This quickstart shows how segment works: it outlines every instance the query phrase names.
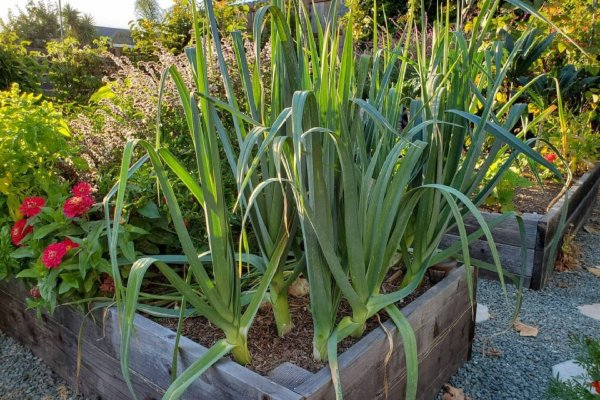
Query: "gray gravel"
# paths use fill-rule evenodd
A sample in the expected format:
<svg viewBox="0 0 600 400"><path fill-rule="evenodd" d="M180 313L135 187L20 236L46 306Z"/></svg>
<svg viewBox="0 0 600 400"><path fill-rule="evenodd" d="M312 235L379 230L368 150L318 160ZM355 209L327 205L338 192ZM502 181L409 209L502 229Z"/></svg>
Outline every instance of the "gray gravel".
<svg viewBox="0 0 600 400"><path fill-rule="evenodd" d="M55 374L40 359L36 357L28 350L0 331L0 400L85 400L82 396L75 395L73 390Z"/></svg>
<svg viewBox="0 0 600 400"><path fill-rule="evenodd" d="M532 399L530 400L547 399L545 394L551 374L552 366L575 357L575 352L569 347L568 336L574 334L600 338L600 322L579 313L576 306L585 304L600 303L600 280L583 268L593 266L600 266L600 234L581 231L576 236L575 242L582 250L579 263L580 270L555 274L550 284L542 291L527 290L524 294L524 300L520 317L522 322L539 328L539 335L535 337L521 337L509 327L514 306L515 288L508 286L509 300L507 304L498 282L483 280L478 281L477 297L480 304L488 305L491 316L490 320L477 324L472 358L449 382L453 387L461 388L474 400ZM597 206L590 225L596 230L600 229L600 207ZM497 353L491 356L484 354Z"/></svg>

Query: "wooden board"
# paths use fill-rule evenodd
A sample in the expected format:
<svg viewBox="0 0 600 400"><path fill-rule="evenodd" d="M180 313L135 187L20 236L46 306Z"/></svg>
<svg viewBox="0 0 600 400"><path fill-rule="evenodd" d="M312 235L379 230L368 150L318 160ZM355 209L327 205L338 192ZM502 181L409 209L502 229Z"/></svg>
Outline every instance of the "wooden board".
<svg viewBox="0 0 600 400"><path fill-rule="evenodd" d="M52 316L44 314L38 319L33 311L27 311L23 300L25 293L20 282L0 283L0 307L7 312L0 313L0 329L31 349L34 354L42 359L57 373L71 385L78 388L86 397L110 400L131 399L131 395L122 377L119 356L119 332L115 308L108 309L103 322L90 320L84 326L82 338L81 369L77 378L77 349L79 329L84 316L72 308L62 307ZM172 331L144 317L137 315L135 335L131 342L130 367L134 388L139 399L149 400L161 398L170 382L170 369L175 336ZM187 399L257 399L300 400L301 396L284 387L229 360L222 360L191 386L182 398ZM186 338L181 338L179 356L180 367L186 368L208 350L204 347Z"/></svg>
<svg viewBox="0 0 600 400"><path fill-rule="evenodd" d="M83 327L81 346L81 368L77 376L78 334L84 317L79 311L63 306L52 316L44 314L38 319L33 311L26 311L24 301L25 291L20 282L0 283L0 307L7 312L0 313L0 329L27 346L65 380L89 398L115 400L132 398L122 377L119 359L119 334L116 311L112 308L94 314L96 320L88 319ZM417 336L420 362L420 399L431 398L468 357L473 334L472 311L468 299L464 267L455 271L403 310L414 328ZM183 399L231 399L290 400L331 398L332 387L327 367L315 375L288 362L273 370L268 377L261 376L225 358L199 378L185 393ZM170 371L175 333L140 315L135 318L135 335L131 342L130 369L134 388L139 398L145 400L160 399L170 382ZM387 337L380 328L370 333L340 357L343 381L349 392L346 399L383 398L384 360L389 348ZM388 321L385 326L394 336L394 353L387 369L390 398L402 398L405 382L405 367L401 344L394 326ZM204 347L182 336L179 351L179 363L182 369L187 367L207 351ZM376 397L360 397L371 394Z"/></svg>
<svg viewBox="0 0 600 400"><path fill-rule="evenodd" d="M558 232L559 247L561 246L565 235L571 235L576 233L586 221L593 209L600 190L600 162L596 167L581 177L574 186L569 189L568 194L569 201L567 218L562 232ZM552 241L557 233L559 226L561 215L561 209L564 205L564 198L551 208L547 215L540 219L538 227L538 241L542 243L536 250L533 277L531 286L534 290L543 288L550 277L557 254L550 254Z"/></svg>
<svg viewBox="0 0 600 400"><path fill-rule="evenodd" d="M520 247L522 242L519 232L518 224L516 218L510 218L500 224L492 230L492 234L496 242L508 245L516 246ZM525 231L526 248L530 249L536 249L537 226L541 216L537 214L526 213L522 215ZM480 225L472 215L468 215L464 220L467 232L471 233L479 229ZM486 222L489 223L499 216L499 213L481 212L482 215ZM458 230L455 227L447 232L452 235L458 236ZM486 238L482 235L482 239Z"/></svg>
<svg viewBox="0 0 600 400"><path fill-rule="evenodd" d="M503 271L509 272L521 276L522 272L521 249L519 246L510 245L499 242L496 242L496 246ZM484 240L476 240L470 244L469 248L471 257L493 264L493 256L489 244ZM527 249L527 261L524 272L524 287L529 287L532 275L535 250L531 249ZM442 246L447 246L459 240L458 236L447 234L442 238ZM491 277L495 275L495 272L481 271L482 277Z"/></svg>
<svg viewBox="0 0 600 400"><path fill-rule="evenodd" d="M416 333L420 367L418 387L419 399L432 399L446 381L468 357L472 335L472 316L475 310L471 308L468 295L465 272L463 267L454 271L445 279L402 310ZM344 399L385 399L384 386L384 377L387 377L388 398L403 398L406 382L406 368L402 344L397 330L390 320L383 325L393 336L393 354L387 366L382 362L390 349L388 338L381 328L375 329L339 357L340 374L344 392ZM309 400L322 400L335 398L329 368L324 368L312 377L292 389Z"/></svg>
<svg viewBox="0 0 600 400"><path fill-rule="evenodd" d="M525 244L527 248L527 263L524 270L524 283L526 287L538 290L543 288L550 276L555 259L550 253L551 244L559 224L561 208L564 204L564 197L544 215L526 213L522 215L525 228ZM573 234L578 230L592 210L600 185L600 162L595 167L576 181L567 193L569 199L567 221L565 225L568 229L558 233L559 246L566 232ZM497 226L492 232L499 254L502 266L505 270L520 275L522 270L520 252L522 243L517 224L515 219L510 219ZM483 238L472 243L470 247L470 256L489 262L493 261L489 247ZM451 229L442 239L442 248L457 241L459 237L456 229ZM472 232L479 229L479 225L472 216L468 216L465 220L467 232ZM489 222L500 215L496 213L482 212L484 219ZM480 274L484 277L497 277L495 273L486 271Z"/></svg>
<svg viewBox="0 0 600 400"><path fill-rule="evenodd" d="M44 314L39 320L33 311L25 309L22 294L15 296L15 288L19 286L16 282L0 284L0 304L3 311L0 315L0 330L12 337L32 350L35 355L43 360L59 375L72 386L89 398L116 399L130 399L130 393L122 379L119 361L96 346L94 342L84 337L82 345L81 364L79 375L77 375L77 361L78 327L77 332L73 332L53 318ZM161 399L163 391L144 377L132 371L133 386L141 399ZM99 327L92 323L87 326L85 334L92 332L99 333L101 329L95 330ZM73 320L81 320L81 314L73 312ZM61 310L63 319L68 314Z"/></svg>

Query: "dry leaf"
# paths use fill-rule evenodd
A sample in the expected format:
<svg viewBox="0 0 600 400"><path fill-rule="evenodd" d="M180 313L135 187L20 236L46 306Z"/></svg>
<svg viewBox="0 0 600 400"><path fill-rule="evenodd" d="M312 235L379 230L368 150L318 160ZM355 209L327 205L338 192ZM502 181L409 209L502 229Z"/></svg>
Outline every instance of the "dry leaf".
<svg viewBox="0 0 600 400"><path fill-rule="evenodd" d="M487 356L494 357L498 357L502 355L502 353L499 349L495 348L491 348L491 349L484 351L484 355Z"/></svg>
<svg viewBox="0 0 600 400"><path fill-rule="evenodd" d="M520 336L527 337L537 337L539 330L537 327L528 325L518 321L514 323L514 328L518 333L519 331Z"/></svg>
<svg viewBox="0 0 600 400"><path fill-rule="evenodd" d="M288 294L294 297L303 297L309 294L309 285L307 280L303 278L297 278L290 286L288 289Z"/></svg>
<svg viewBox="0 0 600 400"><path fill-rule="evenodd" d="M583 228L586 232L592 234L596 234L600 233L597 229L590 227L592 226L586 225Z"/></svg>
<svg viewBox="0 0 600 400"><path fill-rule="evenodd" d="M444 384L443 389L444 393L442 397L442 400L470 400L470 398L466 396L465 395L463 389L456 388L448 384Z"/></svg>
<svg viewBox="0 0 600 400"><path fill-rule="evenodd" d="M587 270L597 277L599 277L600 279L600 268L596 267L588 267Z"/></svg>

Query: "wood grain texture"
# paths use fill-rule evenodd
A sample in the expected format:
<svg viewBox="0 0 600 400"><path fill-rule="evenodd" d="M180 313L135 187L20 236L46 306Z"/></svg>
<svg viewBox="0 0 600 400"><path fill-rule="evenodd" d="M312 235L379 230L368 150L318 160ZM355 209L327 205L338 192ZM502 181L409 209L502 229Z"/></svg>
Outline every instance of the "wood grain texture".
<svg viewBox="0 0 600 400"><path fill-rule="evenodd" d="M521 248L517 246L496 242L496 246L503 271L509 272L520 276L522 275ZM493 256L489 244L484 240L476 240L469 247L471 257L493 264ZM524 287L529 287L533 271L533 266L535 254L535 249L527 249L527 261L524 272ZM447 234L442 238L442 246L447 246L459 240L458 236ZM490 277L492 278L498 275L494 272L481 270L480 275L486 278Z"/></svg>
<svg viewBox="0 0 600 400"><path fill-rule="evenodd" d="M469 352L473 310L469 301L464 267L461 267L402 310L409 320L417 338L420 366L418 389L420 399L430 400L446 381L468 357ZM339 357L340 372L345 399L385 399L384 386L384 377L387 377L388 398L403 398L406 381L406 369L402 344L396 328L390 320L383 325L393 336L393 354L387 367L383 362L389 350L389 344L387 336L381 328L375 329ZM329 368L324 368L309 379L293 389L307 399L314 400L322 400L335 398Z"/></svg>
<svg viewBox="0 0 600 400"><path fill-rule="evenodd" d="M568 196L569 200L567 217L564 229L560 234L559 246L561 246L565 235L570 235L576 233L586 221L592 211L600 190L600 162L595 167L595 168L585 174L569 189ZM538 245L536 252L533 277L531 286L534 290L543 288L551 276L551 274L557 254L551 259L550 249L552 241L557 233L561 215L561 209L564 205L564 197L549 210L548 214L541 219L538 225Z"/></svg>
<svg viewBox="0 0 600 400"><path fill-rule="evenodd" d="M38 320L32 311L25 311L23 286L11 282L0 284L0 305L8 312L0 313L0 329L29 347L71 385L76 386L90 399L120 400L132 398L122 378L118 356L120 343L116 311L112 308L103 313L96 313L96 320L86 321L83 332L81 369L77 378L77 336L84 316L77 311L67 307L60 308L53 316L44 315ZM419 385L420 399L430 399L444 382L468 358L472 336L472 311L468 298L463 267L454 271L446 278L404 309L417 335L421 368ZM287 362L273 370L270 377L261 376L229 360L222 360L196 381L185 394L184 399L245 399L276 400L329 399L332 393L328 368L313 374ZM381 329L374 330L341 356L342 379L347 391L346 399L372 399L384 397L383 375L387 372L390 398L401 398L405 385L405 367L402 347L392 322L387 322L386 327L394 336L394 354L387 367L383 361L389 349L387 337ZM173 332L138 314L135 321L135 335L131 342L130 367L134 388L140 399L148 400L159 399L170 382L170 365L175 336ZM179 362L182 368L188 366L208 350L183 336L180 343Z"/></svg>
<svg viewBox="0 0 600 400"><path fill-rule="evenodd" d="M0 284L0 305L6 312L0 313L0 329L30 348L34 354L44 360L56 373L91 399L119 400L132 398L122 377L119 356L120 337L115 308L108 309L102 322L89 319L84 326L82 338L82 362L78 380L76 375L78 334L84 315L68 307L62 307L52 316L45 314L38 320L33 311L26 311L24 302L25 292L20 283L10 282ZM172 331L138 314L135 320L135 334L131 343L130 360L130 370L135 391L139 398L145 400L160 399L170 383L170 370L175 335ZM227 359L219 362L190 387L183 399L258 399L299 400L302 396ZM187 367L208 350L187 338L180 338L179 362L182 369Z"/></svg>
<svg viewBox="0 0 600 400"><path fill-rule="evenodd" d="M522 215L525 227L525 242L527 249L527 262L525 267L524 282L525 287L538 290L543 288L550 276L556 258L550 259L550 248L551 242L555 235L560 219L560 213L565 201L564 196L544 215L526 213ZM579 229L589 215L597 198L597 194L600 189L600 162L594 168L578 179L568 191L569 198L566 230L560 233L561 244L565 233L574 233ZM502 266L506 271L521 275L521 240L516 219L509 219L491 231L499 253ZM485 240L481 239L472 243L470 247L470 256L488 262L492 261L491 252ZM442 248L459 240L457 229L452 229L442 238ZM472 232L480 228L473 216L468 216L465 220L467 232ZM500 214L495 213L482 212L484 219L489 222ZM489 271L481 271L481 277L497 278L497 274Z"/></svg>
<svg viewBox="0 0 600 400"><path fill-rule="evenodd" d="M128 399L132 397L122 379L119 361L111 355L100 349L92 338L102 332L101 327L93 323L87 324L83 338L81 358L82 364L77 376L77 356L78 332L73 332L52 317L44 314L38 319L33 311L25 309L23 294L15 296L15 289L19 285L13 282L0 285L0 305L4 311L0 315L0 330L29 348L35 355L43 360L59 375L72 386L91 399ZM146 378L132 370L133 386L139 394L139 398L144 400L161 399L163 391ZM82 318L80 314L73 311L74 320ZM96 331L94 336L87 336L91 331ZM68 311L61 311L63 319Z"/></svg>
<svg viewBox="0 0 600 400"><path fill-rule="evenodd" d="M495 241L499 243L520 247L522 243L516 218L510 218L500 224L492 230L492 234ZM532 213L524 213L522 216L525 229L526 247L529 249L534 249L536 244L537 227L540 215ZM480 228L480 226L476 219L471 215L465 217L465 227L468 233L472 233ZM501 214L496 213L480 212L487 223L491 222ZM452 228L448 233L455 236L459 236L457 228Z"/></svg>

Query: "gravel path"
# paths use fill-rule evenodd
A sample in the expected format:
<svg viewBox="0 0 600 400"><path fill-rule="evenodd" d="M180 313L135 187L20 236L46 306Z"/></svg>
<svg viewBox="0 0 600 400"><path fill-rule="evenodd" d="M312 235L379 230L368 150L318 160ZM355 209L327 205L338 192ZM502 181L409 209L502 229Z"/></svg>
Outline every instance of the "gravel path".
<svg viewBox="0 0 600 400"><path fill-rule="evenodd" d="M31 352L0 331L0 400L85 400L82 396L75 395L71 389L38 358L34 356Z"/></svg>
<svg viewBox="0 0 600 400"><path fill-rule="evenodd" d="M464 389L465 394L476 400L528 399L533 400L547 399L546 391L551 374L552 366L575 357L574 351L569 347L568 337L573 334L600 337L600 322L579 313L577 307L585 304L600 303L600 280L583 268L600 266L600 205L597 205L588 225L592 233L581 230L575 238L575 245L581 249L579 260L580 271L556 273L550 284L542 291L526 290L520 317L522 323L539 327L539 335L535 337L520 337L513 329L508 329L514 306L514 287L508 286L509 299L508 304L497 281L479 280L477 298L479 303L487 305L491 316L490 320L477 324L472 358L449 382L452 386Z"/></svg>

